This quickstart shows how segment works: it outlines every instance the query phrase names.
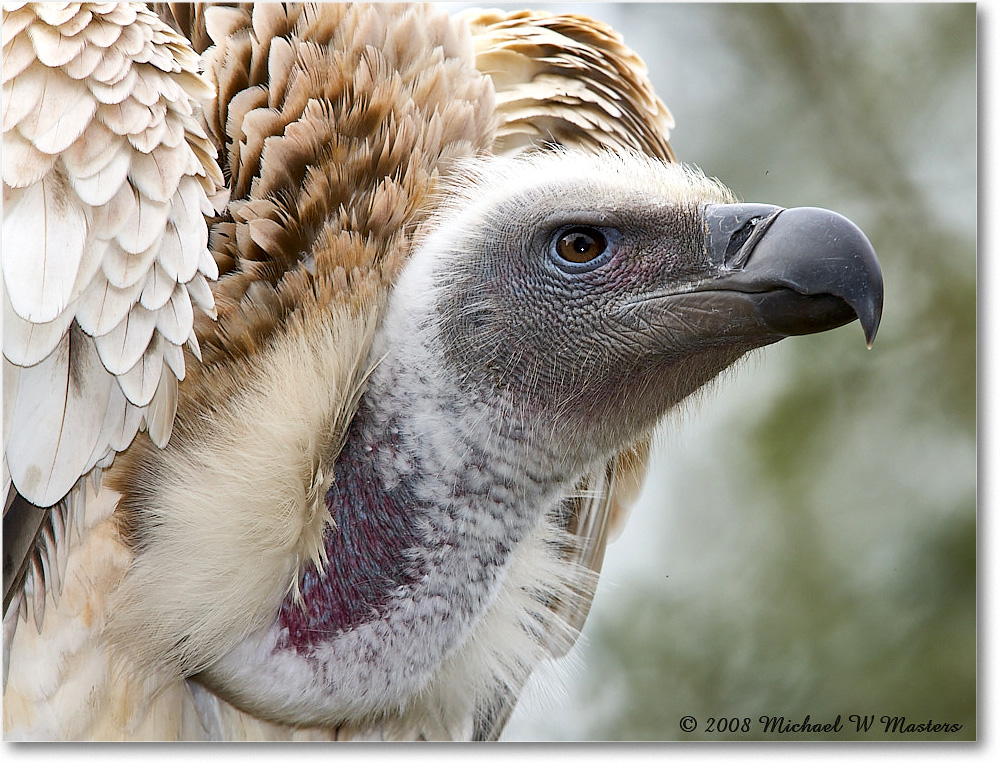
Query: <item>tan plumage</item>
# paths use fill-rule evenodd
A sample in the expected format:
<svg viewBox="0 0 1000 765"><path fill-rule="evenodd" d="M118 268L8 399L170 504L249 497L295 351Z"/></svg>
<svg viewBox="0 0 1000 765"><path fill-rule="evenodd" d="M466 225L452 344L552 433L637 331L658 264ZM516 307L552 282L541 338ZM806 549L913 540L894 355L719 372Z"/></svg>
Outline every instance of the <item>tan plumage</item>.
<svg viewBox="0 0 1000 765"><path fill-rule="evenodd" d="M492 150L503 154L542 143L634 150L667 160L676 159L667 141L674 123L668 109L653 91L642 60L625 45L620 35L608 26L585 17L568 14L558 15L528 10L510 13L493 10L465 12L475 44L477 69L490 76L496 91L496 112L500 121Z"/></svg>
<svg viewBox="0 0 1000 765"><path fill-rule="evenodd" d="M336 681L343 698L313 704L308 687L254 694L254 666L278 612L289 641L315 578L353 575L351 560L330 561L330 535L339 529L332 494L353 477L337 473L371 379L391 368L378 337L400 321L389 300L414 252L431 248L452 204L476 187L471 159L528 152L559 156L557 147L623 155L579 164L628 190L623 162L649 178L649 191L685 209L734 201L728 191L694 173L640 158L674 159L667 140L672 118L649 84L642 61L604 24L570 15L470 13L457 20L424 6L156 6L162 19L143 6L11 6L4 14L4 438L11 483L5 508L5 732L13 738L490 738L498 736L529 673L545 657L565 654L586 618L605 551L642 484L649 452L649 424L612 427L614 450L573 469L572 482L507 550L504 536L486 537L502 552L499 579L456 646L447 642L463 622L458 603L430 674L420 675L411 648L389 652L386 689L380 690L381 657ZM330 639L360 633L348 606ZM392 445L389 472L412 469ZM487 465L455 480L476 482Z"/></svg>

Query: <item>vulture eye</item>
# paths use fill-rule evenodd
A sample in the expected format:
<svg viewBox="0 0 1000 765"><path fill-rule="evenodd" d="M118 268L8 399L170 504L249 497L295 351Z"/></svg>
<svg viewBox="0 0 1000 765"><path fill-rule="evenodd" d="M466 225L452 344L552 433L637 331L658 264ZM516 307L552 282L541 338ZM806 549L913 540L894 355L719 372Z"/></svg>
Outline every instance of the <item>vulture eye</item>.
<svg viewBox="0 0 1000 765"><path fill-rule="evenodd" d="M608 237L602 230L588 226L572 226L557 233L553 241L555 253L568 266L590 265L596 267L601 256L609 251Z"/></svg>

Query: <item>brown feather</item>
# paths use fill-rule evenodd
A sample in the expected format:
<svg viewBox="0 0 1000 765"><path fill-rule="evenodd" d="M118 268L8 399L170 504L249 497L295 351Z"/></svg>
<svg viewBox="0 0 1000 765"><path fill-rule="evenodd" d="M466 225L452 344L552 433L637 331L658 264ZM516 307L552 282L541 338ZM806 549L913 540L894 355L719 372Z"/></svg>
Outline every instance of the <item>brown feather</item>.
<svg viewBox="0 0 1000 765"><path fill-rule="evenodd" d="M476 45L477 67L492 77L497 93L497 112L502 121L495 150L501 153L545 142L589 148L628 148L670 161L676 160L667 140L674 121L666 107L653 91L644 62L623 43L621 36L607 25L584 16L531 11L505 12L490 10L465 13Z"/></svg>

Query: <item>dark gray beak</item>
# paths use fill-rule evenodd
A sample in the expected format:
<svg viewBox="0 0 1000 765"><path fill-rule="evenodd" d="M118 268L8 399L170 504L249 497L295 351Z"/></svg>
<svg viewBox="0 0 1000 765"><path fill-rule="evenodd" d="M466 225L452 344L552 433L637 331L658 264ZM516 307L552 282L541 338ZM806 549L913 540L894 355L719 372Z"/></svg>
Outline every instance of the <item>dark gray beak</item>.
<svg viewBox="0 0 1000 765"><path fill-rule="evenodd" d="M862 231L848 219L832 211L816 208L782 208L757 204L707 205L704 210L707 254L718 270L718 277L699 286L698 290L738 292L755 310L760 323L782 337L827 331L859 318L869 348L872 344L879 326L883 301L883 281L880 267L872 246Z"/></svg>

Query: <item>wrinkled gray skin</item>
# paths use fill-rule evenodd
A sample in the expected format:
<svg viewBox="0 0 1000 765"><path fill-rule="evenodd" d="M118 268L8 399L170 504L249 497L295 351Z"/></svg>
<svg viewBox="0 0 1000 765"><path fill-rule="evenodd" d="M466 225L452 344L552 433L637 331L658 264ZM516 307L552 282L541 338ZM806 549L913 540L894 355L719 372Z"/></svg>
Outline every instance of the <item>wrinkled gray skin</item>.
<svg viewBox="0 0 1000 765"><path fill-rule="evenodd" d="M603 456L636 439L669 409L749 351L787 336L831 329L864 314L866 335L875 331L881 300L881 278L871 247L852 223L829 211L788 210L766 205L706 204L699 199L675 200L650 194L638 183L625 190L616 190L612 204L602 185L560 184L511 195L453 246L447 276L450 286L439 295L441 353L451 372L476 396L507 396L529 418L544 421L542 437L581 438ZM586 270L562 262L553 249L558 232L575 225L599 226L609 236L609 252L598 265ZM776 233L782 240L780 253L763 252ZM763 236L754 237L746 222L759 216ZM745 240L748 245L727 254L727 248ZM774 224L794 218L787 231ZM832 237L816 225L835 228ZM848 264L836 258L846 248Z"/></svg>

